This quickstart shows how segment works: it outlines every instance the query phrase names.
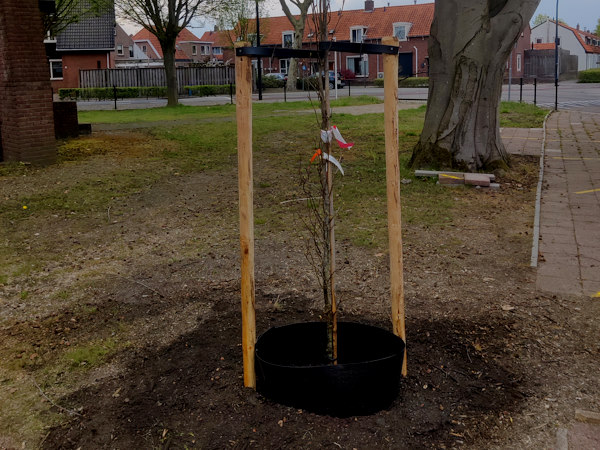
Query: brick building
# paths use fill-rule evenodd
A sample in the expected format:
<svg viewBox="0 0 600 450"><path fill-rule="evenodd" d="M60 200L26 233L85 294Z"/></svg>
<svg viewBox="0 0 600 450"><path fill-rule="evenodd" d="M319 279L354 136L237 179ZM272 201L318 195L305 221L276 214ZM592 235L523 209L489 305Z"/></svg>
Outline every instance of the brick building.
<svg viewBox="0 0 600 450"><path fill-rule="evenodd" d="M50 76L54 92L61 88L74 88L79 87L79 70L84 69L102 69L114 67L115 31L116 26L114 8L108 8L99 15L88 14L89 5L83 0L77 6L81 19L76 23L71 24L55 38L45 39L50 66Z"/></svg>
<svg viewBox="0 0 600 450"><path fill-rule="evenodd" d="M211 43L202 41L189 30L185 27L176 38L176 49L175 56L176 66L187 66L193 63L201 63L210 61L210 51ZM150 65L163 65L163 53L159 42L155 35L143 27L142 29L132 36L133 42L141 49L144 56L144 62Z"/></svg>
<svg viewBox="0 0 600 450"><path fill-rule="evenodd" d="M0 5L0 161L23 161L39 164L52 163L56 157L54 130L52 95L49 77L49 67L43 43L43 30L38 0L1 0Z"/></svg>
<svg viewBox="0 0 600 450"><path fill-rule="evenodd" d="M413 5L374 7L374 0L366 0L364 9L356 10L347 10L331 13L329 39L339 42L362 42L372 44L379 44L384 36L397 36L400 42L399 53L399 76L428 76L428 40L434 12L434 3ZM377 55L343 53L339 52L337 64L338 71L349 73L358 79L374 79L383 75L383 59ZM261 45L292 46L294 37L293 28L286 16L261 19ZM202 40L212 42L212 46L219 47L225 61L231 58L232 53L229 49L222 51L227 31L223 32L208 32L203 35ZM265 73L277 72L287 74L289 63L287 59L263 58L263 69ZM308 14L303 40L303 47L308 47L317 40L312 15ZM313 73L312 61L300 61L298 65L301 76ZM330 54L330 69L334 69L334 55Z"/></svg>

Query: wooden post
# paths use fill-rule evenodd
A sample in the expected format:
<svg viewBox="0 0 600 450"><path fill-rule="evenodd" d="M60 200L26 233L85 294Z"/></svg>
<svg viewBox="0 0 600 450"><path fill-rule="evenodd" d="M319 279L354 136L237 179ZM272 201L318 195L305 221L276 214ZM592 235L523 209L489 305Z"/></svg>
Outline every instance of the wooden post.
<svg viewBox="0 0 600 450"><path fill-rule="evenodd" d="M398 55L383 54L384 78L384 110L386 161L387 199L390 264L391 301L393 332L406 342L404 303L403 275L400 182L398 132ZM381 40L383 45L389 45L398 46L398 40L394 37L385 37ZM402 370L403 377L407 375L406 349L405 352Z"/></svg>
<svg viewBox="0 0 600 450"><path fill-rule="evenodd" d="M255 312L254 248L253 190L252 135L252 99L251 95L252 81L251 59L247 56L236 56L235 62L236 86L236 100L238 164L239 200L240 224L241 263L242 338L244 381L246 387L256 388L256 380L254 355L256 339ZM234 48L250 46L248 42L237 42Z"/></svg>

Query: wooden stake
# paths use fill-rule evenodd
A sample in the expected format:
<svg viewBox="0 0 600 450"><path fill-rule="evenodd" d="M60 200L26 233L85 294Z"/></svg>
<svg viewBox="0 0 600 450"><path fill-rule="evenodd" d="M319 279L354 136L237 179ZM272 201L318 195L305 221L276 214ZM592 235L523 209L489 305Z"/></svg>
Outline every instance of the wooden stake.
<svg viewBox="0 0 600 450"><path fill-rule="evenodd" d="M238 163L241 263L241 292L242 314L242 338L244 381L246 387L256 388L255 362L254 357L256 338L255 311L254 247L253 189L252 136L252 101L251 94L252 82L251 59L246 56L236 57L235 61L236 71L236 99ZM234 48L250 46L248 42L237 42Z"/></svg>
<svg viewBox="0 0 600 450"><path fill-rule="evenodd" d="M404 302L402 244L400 182L398 132L398 54L391 55L385 54L383 58L384 76L384 110L386 162L387 199L390 264L391 294L391 301L393 332L406 342ZM398 40L394 37L385 37L381 40L383 45L389 45L398 46ZM402 370L403 377L407 375L406 349L405 352Z"/></svg>

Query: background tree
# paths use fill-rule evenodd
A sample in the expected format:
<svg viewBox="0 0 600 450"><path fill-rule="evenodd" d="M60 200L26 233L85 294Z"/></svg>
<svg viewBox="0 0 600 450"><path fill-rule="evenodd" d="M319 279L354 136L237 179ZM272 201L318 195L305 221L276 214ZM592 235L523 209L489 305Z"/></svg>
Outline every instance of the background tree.
<svg viewBox="0 0 600 450"><path fill-rule="evenodd" d="M55 11L50 14L42 14L42 21L45 35L56 36L66 29L68 25L79 22L87 17L97 16L101 15L109 8L113 8L113 0L55 0Z"/></svg>
<svg viewBox="0 0 600 450"><path fill-rule="evenodd" d="M501 140L499 130L499 106L505 65L513 47L541 0L491 0L476 2L469 0L436 1L429 45L430 67L429 93L424 128L419 142L412 152L411 166L445 167L473 171L507 165L508 156Z"/></svg>
<svg viewBox="0 0 600 450"><path fill-rule="evenodd" d="M596 28L594 32L594 33L596 36L600 36L600 19L599 17L598 22Z"/></svg>
<svg viewBox="0 0 600 450"><path fill-rule="evenodd" d="M290 0L290 3L299 9L299 14L297 17L292 13L286 0L279 0L282 8L284 12L294 29L294 37L292 45L292 48L297 49L301 48L306 25L306 21L309 9L314 2L314 0ZM291 57L288 70L287 90L296 90L297 70L297 59Z"/></svg>
<svg viewBox="0 0 600 450"><path fill-rule="evenodd" d="M231 45L236 41L242 41L251 42L254 46L256 42L255 36L256 34L256 0L229 0L218 5L214 10L213 15L217 25ZM268 29L268 21L264 19L267 16L266 9L267 0L258 0L260 20L261 36L265 34Z"/></svg>
<svg viewBox="0 0 600 450"><path fill-rule="evenodd" d="M534 19L533 20L532 24L534 27L543 23L552 18L546 14L539 13L541 14L536 15Z"/></svg>
<svg viewBox="0 0 600 450"><path fill-rule="evenodd" d="M175 61L176 41L177 37L181 31L188 26L193 18L201 14L208 14L212 4L212 0L117 0L117 11L118 15L146 29L156 37L160 44L162 51L167 84L167 106L176 106L178 102L177 91L177 81Z"/></svg>

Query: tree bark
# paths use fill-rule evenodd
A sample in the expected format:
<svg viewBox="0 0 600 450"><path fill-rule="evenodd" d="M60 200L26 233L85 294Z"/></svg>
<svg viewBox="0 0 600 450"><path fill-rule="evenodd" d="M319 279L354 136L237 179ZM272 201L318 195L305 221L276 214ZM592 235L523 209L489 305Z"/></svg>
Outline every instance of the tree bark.
<svg viewBox="0 0 600 450"><path fill-rule="evenodd" d="M292 48L301 50L307 16L309 7L313 4L313 0L291 0L291 3L299 9L300 13L299 17L295 17L290 10L286 0L280 0L280 4L284 13L290 22L294 29L294 40ZM291 58L288 69L287 90L289 91L293 91L297 90L297 71L298 63L296 58Z"/></svg>
<svg viewBox="0 0 600 450"><path fill-rule="evenodd" d="M160 42L163 53L164 66L167 84L167 106L177 106L178 102L178 87L175 60L175 54L176 48L175 39L168 39Z"/></svg>
<svg viewBox="0 0 600 450"><path fill-rule="evenodd" d="M540 0L490 0L479 2L468 0L436 1L429 45L430 69L429 94L424 128L419 142L414 149L410 163L412 167L450 168L468 171L474 171L508 165L509 159L500 137L499 128L499 108L505 63L522 31L531 18Z"/></svg>

